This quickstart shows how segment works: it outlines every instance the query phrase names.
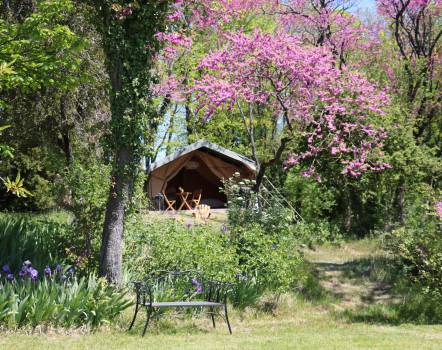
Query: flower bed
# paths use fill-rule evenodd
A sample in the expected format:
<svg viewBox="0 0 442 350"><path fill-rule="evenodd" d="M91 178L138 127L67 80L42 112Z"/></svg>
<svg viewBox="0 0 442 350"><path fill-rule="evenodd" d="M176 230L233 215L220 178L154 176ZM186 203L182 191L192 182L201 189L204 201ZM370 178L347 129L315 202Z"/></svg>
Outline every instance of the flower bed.
<svg viewBox="0 0 442 350"><path fill-rule="evenodd" d="M49 325L59 327L74 327L83 326L94 327L113 322L118 314L132 304L125 297L126 291L117 289L108 285L104 279L100 279L92 274L87 277L77 277L73 267L64 268L60 265L46 266L41 273L33 267L31 261L24 261L21 270L14 274L7 264L3 266L0 281L0 325L7 328L18 328L24 326L30 326Z"/></svg>

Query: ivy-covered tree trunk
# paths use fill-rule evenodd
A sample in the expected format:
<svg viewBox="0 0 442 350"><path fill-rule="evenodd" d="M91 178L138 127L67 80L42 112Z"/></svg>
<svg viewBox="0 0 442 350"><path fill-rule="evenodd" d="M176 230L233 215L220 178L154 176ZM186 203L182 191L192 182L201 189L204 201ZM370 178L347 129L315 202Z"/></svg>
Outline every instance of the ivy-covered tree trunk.
<svg viewBox="0 0 442 350"><path fill-rule="evenodd" d="M130 193L133 181L133 177L128 174L124 175L118 173L118 169L123 168L131 164L133 158L129 149L124 148L117 151L117 168L113 174L111 179L112 183L108 199L105 216L100 258L100 275L106 277L111 283L119 283L122 278L122 260L123 242L124 222L125 210L130 198Z"/></svg>
<svg viewBox="0 0 442 350"><path fill-rule="evenodd" d="M119 284L122 278L122 256L125 213L130 203L133 184L135 178L140 169L140 162L143 156L152 153L155 134L155 127L158 123L158 114L153 106L150 92L153 80L152 71L155 53L160 49L155 34L163 30L169 2L155 0L140 2L114 1L103 0L94 3L98 16L97 22L102 34L106 64L110 79L111 129L107 144L113 166L111 180L111 184L105 216L100 259L100 275L106 277L110 283Z"/></svg>

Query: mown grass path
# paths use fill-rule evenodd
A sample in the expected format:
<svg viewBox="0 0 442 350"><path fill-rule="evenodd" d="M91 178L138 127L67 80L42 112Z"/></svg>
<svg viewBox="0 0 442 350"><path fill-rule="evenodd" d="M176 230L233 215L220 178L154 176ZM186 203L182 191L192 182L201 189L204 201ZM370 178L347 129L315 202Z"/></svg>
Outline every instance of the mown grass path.
<svg viewBox="0 0 442 350"><path fill-rule="evenodd" d="M341 310L377 304L386 304L398 301L396 296L392 295L391 272L388 267L391 263L389 256L382 249L378 248L378 242L363 240L344 244L341 246L325 246L319 247L314 250L309 250L305 252L306 258L311 264L323 288L337 300L332 303L336 310Z"/></svg>

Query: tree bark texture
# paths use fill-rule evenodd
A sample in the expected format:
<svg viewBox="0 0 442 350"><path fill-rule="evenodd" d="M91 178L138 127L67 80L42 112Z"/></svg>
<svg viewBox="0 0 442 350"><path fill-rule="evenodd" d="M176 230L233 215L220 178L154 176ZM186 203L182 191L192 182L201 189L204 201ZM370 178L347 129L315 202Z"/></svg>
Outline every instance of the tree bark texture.
<svg viewBox="0 0 442 350"><path fill-rule="evenodd" d="M122 259L123 243L124 221L125 209L129 201L132 184L132 179L126 176L121 176L116 169L112 176L112 182L109 194L105 217L100 258L100 276L105 276L110 283L117 284L121 283L122 277ZM123 167L131 162L132 158L130 150L126 149L121 149L118 153L118 158L117 163L119 167Z"/></svg>

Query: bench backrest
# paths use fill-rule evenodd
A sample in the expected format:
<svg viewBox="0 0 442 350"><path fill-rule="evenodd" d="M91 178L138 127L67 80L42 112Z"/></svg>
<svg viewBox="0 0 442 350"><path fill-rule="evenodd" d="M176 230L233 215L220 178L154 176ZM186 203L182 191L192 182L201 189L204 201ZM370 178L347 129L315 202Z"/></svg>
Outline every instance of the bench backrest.
<svg viewBox="0 0 442 350"><path fill-rule="evenodd" d="M218 281L205 277L201 272L190 270L179 270L175 271L157 271L152 273L143 281L133 282L137 295L137 302L148 303L158 301L181 301L200 300L226 303L228 293L232 288L232 283Z"/></svg>

